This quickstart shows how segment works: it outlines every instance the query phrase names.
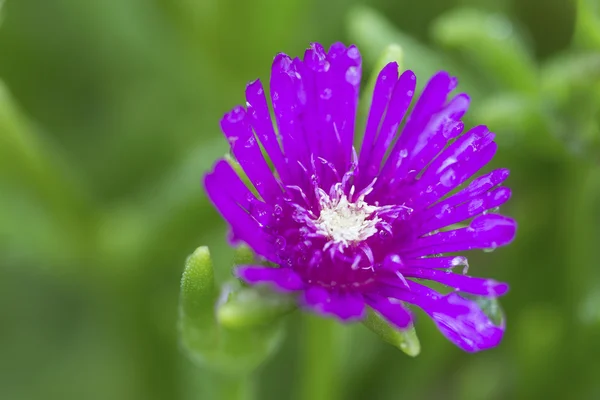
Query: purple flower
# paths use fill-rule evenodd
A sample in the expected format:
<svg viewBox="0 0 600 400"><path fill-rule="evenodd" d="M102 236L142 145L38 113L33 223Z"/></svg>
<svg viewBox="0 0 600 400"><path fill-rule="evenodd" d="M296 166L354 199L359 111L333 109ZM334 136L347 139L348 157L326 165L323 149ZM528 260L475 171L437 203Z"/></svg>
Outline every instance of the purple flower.
<svg viewBox="0 0 600 400"><path fill-rule="evenodd" d="M275 131L263 86L257 79L246 87L246 107L238 106L224 116L220 124L234 155L254 188L249 189L227 161L220 160L204 180L208 196L231 226L232 242L246 242L257 254L278 267L259 265L238 266L235 274L249 284L268 284L279 290L298 293L301 307L346 321L363 319L368 305L400 330L409 327L413 318L406 305L413 304L427 312L445 336L465 351L478 351L498 345L505 327L495 325L473 300L460 294L494 297L507 293L507 284L450 271L457 266L467 267L466 257L443 254L475 249L489 249L508 244L515 236L516 224L511 218L488 212L508 201L511 189L500 186L510 172L501 168L474 179L465 187L459 188L492 158L497 148L493 134L483 125L463 132L462 118L470 104L467 94L450 95L458 81L444 71L432 76L409 113L417 79L411 70L398 75L397 63L389 63L378 75L359 156L353 146L361 70L361 57L357 47L334 43L327 53L317 42L306 51L303 59L277 54L272 65L270 91L277 127ZM422 280L435 281L454 289L447 295L421 284Z"/></svg>

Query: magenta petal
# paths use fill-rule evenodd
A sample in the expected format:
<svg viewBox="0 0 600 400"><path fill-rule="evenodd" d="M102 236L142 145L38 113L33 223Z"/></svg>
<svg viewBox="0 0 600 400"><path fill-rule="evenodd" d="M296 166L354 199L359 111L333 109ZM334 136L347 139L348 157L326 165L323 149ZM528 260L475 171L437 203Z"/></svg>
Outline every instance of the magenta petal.
<svg viewBox="0 0 600 400"><path fill-rule="evenodd" d="M455 207L450 206L447 202L442 202L435 205L429 209L424 211L419 216L417 235L422 235L426 233L434 231L447 226L461 222L486 211L500 206L510 199L511 193L510 189L505 187L500 187L477 197L472 198L467 202Z"/></svg>
<svg viewBox="0 0 600 400"><path fill-rule="evenodd" d="M462 349L469 352L475 352L495 347L500 343L505 329L504 325L498 326L491 321L474 301L466 299L455 293L444 295L417 283L410 282L410 291L398 291L398 299L411 303L423 309L434 321L442 334Z"/></svg>
<svg viewBox="0 0 600 400"><path fill-rule="evenodd" d="M402 274L406 277L410 277L422 279L432 280L454 288L459 291L471 294L483 296L495 297L504 295L508 290L508 284L489 279L474 277L458 274L452 272L433 269L419 268L407 268L402 270Z"/></svg>
<svg viewBox="0 0 600 400"><path fill-rule="evenodd" d="M260 222L256 218L252 216L249 209L255 204L262 205L245 187L239 178L228 163L224 161L219 161L213 172L207 175L204 180L206 191L210 199L229 224L233 232L234 237L245 242L257 253L270 261L277 261L269 235L263 229ZM227 179L228 185L223 184L225 178ZM230 189L224 190L225 185ZM245 203L241 200L245 197Z"/></svg>
<svg viewBox="0 0 600 400"><path fill-rule="evenodd" d="M369 156L369 164L364 166L368 169L364 171L367 175L367 179L370 180L378 174L384 157L397 133L399 127L412 101L416 83L416 77L412 71L405 71L398 80L395 86L387 107L387 111L374 146Z"/></svg>
<svg viewBox="0 0 600 400"><path fill-rule="evenodd" d="M455 206L465 202L473 198L481 195L498 185L499 185L507 179L509 175L509 169L498 169L492 171L489 173L474 179L468 186L440 203L449 206Z"/></svg>
<svg viewBox="0 0 600 400"><path fill-rule="evenodd" d="M433 235L423 237L416 240L407 251L405 255L410 258L434 254L462 251L474 249L484 249L500 247L509 243L514 239L516 232L516 223L512 218L494 214L486 214L475 218L468 227L438 233Z"/></svg>
<svg viewBox="0 0 600 400"><path fill-rule="evenodd" d="M376 294L370 294L366 296L367 304L389 322L400 329L405 329L409 327L412 322L412 317L410 313L400 301Z"/></svg>
<svg viewBox="0 0 600 400"><path fill-rule="evenodd" d="M468 266L468 262L466 257L462 256L447 256L443 257L419 258L413 259L409 259L403 262L403 266L406 267L433 268L439 268L448 269L453 268L459 266Z"/></svg>
<svg viewBox="0 0 600 400"><path fill-rule="evenodd" d="M282 291L295 291L302 290L304 287L302 280L291 268L271 268L262 266L242 265L236 268L235 271L236 276L249 284L269 284Z"/></svg>
<svg viewBox="0 0 600 400"><path fill-rule="evenodd" d="M303 306L316 312L322 315L327 315L334 316L343 321L350 321L359 320L365 317L365 302L361 294L349 292L345 293L338 293L329 291L322 287L314 286L307 289L301 299L301 302Z"/></svg>
<svg viewBox="0 0 600 400"><path fill-rule="evenodd" d="M286 162L276 135L274 129L263 86L259 79L250 83L246 88L247 111L251 124L279 175L284 180L287 176Z"/></svg>
<svg viewBox="0 0 600 400"><path fill-rule="evenodd" d="M274 200L281 195L282 191L275 179L261 152L261 149L249 123L246 112L242 107L238 106L224 116L221 122L221 127L230 144L231 149L237 160L263 199L268 200Z"/></svg>
<svg viewBox="0 0 600 400"><path fill-rule="evenodd" d="M503 336L505 330L504 326L496 326L485 314L474 301L468 300L456 294L450 294L441 300L422 307L432 318L442 333L451 341L464 350L470 352L475 352L495 347L499 344Z"/></svg>
<svg viewBox="0 0 600 400"><path fill-rule="evenodd" d="M375 86L365 130L365 135L362 143L359 168L361 171L365 169L369 160L376 139L380 124L392 94L392 91L398 79L398 64L394 61L385 66L379 74Z"/></svg>

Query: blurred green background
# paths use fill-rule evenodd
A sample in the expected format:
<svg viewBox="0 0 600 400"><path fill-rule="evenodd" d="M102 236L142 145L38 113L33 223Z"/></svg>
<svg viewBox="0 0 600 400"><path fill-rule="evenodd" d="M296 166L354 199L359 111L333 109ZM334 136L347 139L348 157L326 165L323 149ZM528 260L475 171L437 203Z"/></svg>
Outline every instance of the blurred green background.
<svg viewBox="0 0 600 400"><path fill-rule="evenodd" d="M228 148L217 125L222 114L242 101L246 81L268 77L272 58L278 51L300 56L310 41L357 43L364 56L365 82L382 50L391 42L403 46L405 67L414 69L422 83L433 71L444 68L457 75L473 99L467 122L488 124L496 133L500 149L493 165L511 168L513 199L501 211L516 218L520 226L515 244L488 254L471 254L471 274L509 281L512 290L502 301L509 327L500 347L481 354L465 354L445 340L426 317L416 322L423 352L413 360L360 325L345 326L295 313L285 319L286 335L280 349L253 374L259 399L465 399L600 398L600 269L596 252L600 236L600 3L595 0L429 0L415 1L375 0L367 4L352 0L256 0L249 2L233 0L7 0L0 8L0 399L196 399L245 398L238 393L225 393L231 378L192 364L179 346L177 328L179 283L186 256L199 245L210 245L219 282L230 277L231 253L225 246L225 225L206 199L200 178Z"/></svg>

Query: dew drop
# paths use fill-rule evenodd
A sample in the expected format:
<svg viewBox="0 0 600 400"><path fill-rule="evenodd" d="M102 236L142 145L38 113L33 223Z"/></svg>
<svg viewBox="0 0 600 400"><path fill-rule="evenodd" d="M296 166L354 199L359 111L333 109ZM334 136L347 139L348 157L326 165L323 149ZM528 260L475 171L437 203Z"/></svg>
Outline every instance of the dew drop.
<svg viewBox="0 0 600 400"><path fill-rule="evenodd" d="M444 204L441 208L439 212L436 214L436 218L441 219L448 215L452 213L452 207L448 204Z"/></svg>
<svg viewBox="0 0 600 400"><path fill-rule="evenodd" d="M414 91L412 90L408 90L406 93L406 94L408 97L412 97L414 93Z"/></svg>
<svg viewBox="0 0 600 400"><path fill-rule="evenodd" d="M406 158L408 155L408 150L406 149L401 149L399 153L400 158Z"/></svg>
<svg viewBox="0 0 600 400"><path fill-rule="evenodd" d="M459 132L463 130L464 126L463 122L459 120L448 119L443 125L442 128L442 134L446 139L456 136Z"/></svg>
<svg viewBox="0 0 600 400"><path fill-rule="evenodd" d="M361 72L359 68L354 66L352 66L347 69L345 76L346 81L350 84L353 85L358 85L360 82L361 76Z"/></svg>
<svg viewBox="0 0 600 400"><path fill-rule="evenodd" d="M349 48L347 52L348 57L352 59L356 59L360 58L360 53L358 49L355 47L353 46Z"/></svg>
<svg viewBox="0 0 600 400"><path fill-rule="evenodd" d="M454 170L450 168L444 172L440 177L440 183L446 187L450 187L453 186L456 180L456 174Z"/></svg>
<svg viewBox="0 0 600 400"><path fill-rule="evenodd" d="M325 88L321 94L320 93L320 98L324 100L329 100L332 96L332 90L329 88Z"/></svg>
<svg viewBox="0 0 600 400"><path fill-rule="evenodd" d="M484 202L483 199L479 198L471 201L468 205L468 213L472 215L477 213L483 205Z"/></svg>
<svg viewBox="0 0 600 400"><path fill-rule="evenodd" d="M256 145L256 138L254 136L250 136L246 142L244 146L246 147L244 148L250 148Z"/></svg>
<svg viewBox="0 0 600 400"><path fill-rule="evenodd" d="M285 249L286 245L286 241L284 237L280 236L278 236L275 241L275 245L278 250L281 250Z"/></svg>
<svg viewBox="0 0 600 400"><path fill-rule="evenodd" d="M233 110L227 115L227 121L233 124L240 122L244 117L245 113L244 114L244 109L240 106L233 108Z"/></svg>

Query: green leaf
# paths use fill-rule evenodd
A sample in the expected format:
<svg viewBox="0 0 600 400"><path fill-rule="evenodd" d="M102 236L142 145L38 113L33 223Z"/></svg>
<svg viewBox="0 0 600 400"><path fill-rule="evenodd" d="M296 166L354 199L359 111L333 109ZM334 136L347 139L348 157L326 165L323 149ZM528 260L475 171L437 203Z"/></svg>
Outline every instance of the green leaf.
<svg viewBox="0 0 600 400"><path fill-rule="evenodd" d="M453 10L444 14L435 21L432 26L432 36L437 43L445 47L461 50L475 62L501 86L519 92L536 93L537 87L537 78L536 67L531 53L524 44L524 40L518 35L516 28L510 20L503 16L473 9L464 8Z"/></svg>
<svg viewBox="0 0 600 400"><path fill-rule="evenodd" d="M417 76L417 88L421 90L428 78L440 70L445 70L460 77L462 89L472 94L478 90L473 84L469 74L447 57L420 43L410 36L402 32L395 27L381 15L374 10L364 6L357 6L348 13L347 28L350 39L358 45L366 63L375 66L384 50L391 45L397 45L401 47L403 54L403 68L413 70Z"/></svg>
<svg viewBox="0 0 600 400"><path fill-rule="evenodd" d="M370 309L368 309L367 318L362 322L365 326L380 336L382 339L401 350L408 355L415 358L420 352L420 343L413 325L404 330L400 330L389 323L380 315L376 312Z"/></svg>
<svg viewBox="0 0 600 400"><path fill-rule="evenodd" d="M575 26L574 41L579 47L596 50L600 49L600 3L595 0L577 0L577 14Z"/></svg>

